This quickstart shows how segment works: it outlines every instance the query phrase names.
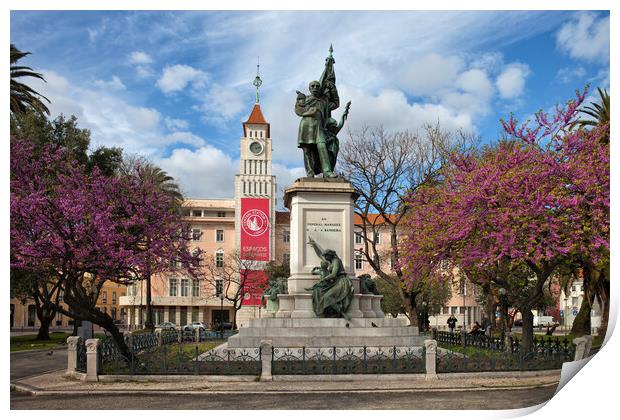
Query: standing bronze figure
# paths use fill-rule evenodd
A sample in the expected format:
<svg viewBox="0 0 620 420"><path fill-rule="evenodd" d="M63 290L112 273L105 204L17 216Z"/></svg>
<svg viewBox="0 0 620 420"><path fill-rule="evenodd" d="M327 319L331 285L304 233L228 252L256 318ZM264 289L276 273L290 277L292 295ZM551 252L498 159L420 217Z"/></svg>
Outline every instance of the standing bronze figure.
<svg viewBox="0 0 620 420"><path fill-rule="evenodd" d="M337 136L348 116L350 104L349 101L339 123L331 117L331 112L340 106L340 101L337 89L334 68L333 49L330 45L329 55L326 59L325 69L319 80L310 82L309 87L310 96L298 91L295 107L295 113L301 117L298 133L298 147L303 149L306 173L308 177L314 177L322 173L325 178L337 177L334 173L339 146Z"/></svg>

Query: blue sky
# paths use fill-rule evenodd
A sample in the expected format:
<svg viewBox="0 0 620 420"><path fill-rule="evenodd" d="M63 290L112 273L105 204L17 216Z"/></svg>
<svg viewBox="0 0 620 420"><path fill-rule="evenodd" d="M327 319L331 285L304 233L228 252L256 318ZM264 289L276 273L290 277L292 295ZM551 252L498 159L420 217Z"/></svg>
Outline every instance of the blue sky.
<svg viewBox="0 0 620 420"><path fill-rule="evenodd" d="M353 101L348 125L351 130L380 124L390 130L419 130L423 124L438 122L446 129L473 131L486 142L496 139L500 132L499 119L512 112L523 118L571 98L574 90L588 84L609 87L609 14L605 12L548 11L486 12L466 11L274 12L75 11L12 11L10 37L19 49L33 53L22 62L45 74L47 84L30 84L51 99L53 117L60 113L77 115L80 126L91 129L92 145L121 146L126 152L144 154L176 178L189 197L233 197L233 178L238 169L240 127L253 106L257 56L261 66L261 107L272 128L275 172L280 190L302 174L302 154L295 148L298 120L293 111L296 90L306 91L308 82L320 76L330 43L334 46L335 67L341 102Z"/></svg>

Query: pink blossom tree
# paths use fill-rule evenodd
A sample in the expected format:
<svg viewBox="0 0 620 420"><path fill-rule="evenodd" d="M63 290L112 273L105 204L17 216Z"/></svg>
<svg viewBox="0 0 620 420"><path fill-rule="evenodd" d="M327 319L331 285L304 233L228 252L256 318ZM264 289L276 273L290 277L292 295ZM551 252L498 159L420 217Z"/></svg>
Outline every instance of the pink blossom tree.
<svg viewBox="0 0 620 420"><path fill-rule="evenodd" d="M70 158L64 149L53 151L46 147L35 156L33 143L27 140L11 138L11 268L48 274L49 285L63 291L65 306L52 301L48 303L58 312L78 320L87 320L103 327L111 333L123 354L130 354L122 336L109 315L97 309L95 305L102 286L105 281L127 284L139 279L148 266L157 271L170 267L170 261L179 261L191 273L199 265L200 255L189 252L187 245L190 238L189 228L180 219L170 202L171 198L148 183L141 183L134 177L104 177L95 169L88 175L80 164ZM145 237L151 238L148 248L142 243Z"/></svg>
<svg viewBox="0 0 620 420"><path fill-rule="evenodd" d="M523 316L523 344L526 349L531 346L533 333L531 309L543 298L544 286L559 265L578 256L604 272L608 259L609 208L608 149L595 140L600 137L596 131L572 130L583 95L579 95L563 109L558 107L552 118L543 112L536 113L535 122L520 125L512 118L503 124L510 139L476 153L453 155L451 165L444 170L444 181L440 185L422 188L409 196L410 215L407 221L408 234L402 246L403 256L400 261L409 282L417 282L444 260L449 260L468 273L471 281L506 288L508 279L521 271L521 291L517 304Z"/></svg>

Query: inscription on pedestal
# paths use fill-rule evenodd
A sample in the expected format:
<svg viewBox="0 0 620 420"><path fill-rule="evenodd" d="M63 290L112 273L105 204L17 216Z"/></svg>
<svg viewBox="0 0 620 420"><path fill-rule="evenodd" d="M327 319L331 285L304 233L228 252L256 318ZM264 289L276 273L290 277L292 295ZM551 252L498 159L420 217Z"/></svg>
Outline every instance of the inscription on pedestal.
<svg viewBox="0 0 620 420"><path fill-rule="evenodd" d="M341 255L344 253L343 244L343 215L342 211L323 211L306 210L305 215L305 236L304 240L305 246L305 266L318 266L320 261L312 249L307 243L310 236L322 249L332 249Z"/></svg>

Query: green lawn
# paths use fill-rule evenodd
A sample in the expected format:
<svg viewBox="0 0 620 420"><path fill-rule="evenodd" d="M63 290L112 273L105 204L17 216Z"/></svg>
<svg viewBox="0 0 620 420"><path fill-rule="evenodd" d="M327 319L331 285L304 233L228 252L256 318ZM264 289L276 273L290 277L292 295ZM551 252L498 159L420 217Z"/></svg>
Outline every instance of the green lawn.
<svg viewBox="0 0 620 420"><path fill-rule="evenodd" d="M36 340L37 334L20 336L14 336L10 337L10 351L39 350L56 348L62 345L66 345L66 341L69 334L65 332L54 332L50 334L50 340Z"/></svg>
<svg viewBox="0 0 620 420"><path fill-rule="evenodd" d="M70 333L64 332L52 332L50 335L50 340L36 340L37 334L10 337L10 351L40 350L51 349L66 345L67 339L70 335ZM101 339L106 336L102 333L98 333L94 336Z"/></svg>

